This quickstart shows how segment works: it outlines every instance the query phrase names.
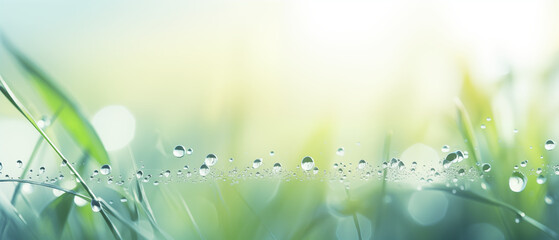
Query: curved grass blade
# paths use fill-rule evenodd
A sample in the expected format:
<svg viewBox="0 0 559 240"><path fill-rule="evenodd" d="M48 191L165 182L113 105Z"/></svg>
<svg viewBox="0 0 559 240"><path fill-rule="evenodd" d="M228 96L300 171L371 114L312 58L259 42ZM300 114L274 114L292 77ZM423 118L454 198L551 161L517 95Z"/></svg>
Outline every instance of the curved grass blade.
<svg viewBox="0 0 559 240"><path fill-rule="evenodd" d="M108 154L95 130L84 115L80 112L78 108L55 84L50 78L12 44L4 37L2 40L8 51L15 59L24 72L27 73L32 84L38 91L49 108L53 111L57 111L61 109L59 118L65 129L69 132L73 139L95 159L101 164L109 164L110 162Z"/></svg>
<svg viewBox="0 0 559 240"><path fill-rule="evenodd" d="M524 212L509 204L498 200L476 194L472 192L466 191L458 191L454 194L452 194L451 190L446 188L438 187L431 188L426 188L429 189L442 191L455 196L459 196L463 198L473 200L482 203L499 207L508 210L518 216L522 217L522 219L541 231L553 239L559 239L559 235L554 231L550 228L536 220L524 214Z"/></svg>
<svg viewBox="0 0 559 240"><path fill-rule="evenodd" d="M0 75L0 90L5 96L14 106L33 126L49 144L51 147L57 154L69 169L75 176L79 182L91 197L93 199L98 199L94 193L85 182L82 177L76 169L70 164L66 158L58 148L48 136L38 125L29 112L25 107L18 99L8 86ZM120 235L114 225L110 220L103 209L100 211L104 218L111 231L117 239L121 239Z"/></svg>
<svg viewBox="0 0 559 240"><path fill-rule="evenodd" d="M42 211L40 215L41 227L50 232L54 238L60 238L63 232L66 225L67 220L70 213L73 208L74 195L65 193L51 201Z"/></svg>

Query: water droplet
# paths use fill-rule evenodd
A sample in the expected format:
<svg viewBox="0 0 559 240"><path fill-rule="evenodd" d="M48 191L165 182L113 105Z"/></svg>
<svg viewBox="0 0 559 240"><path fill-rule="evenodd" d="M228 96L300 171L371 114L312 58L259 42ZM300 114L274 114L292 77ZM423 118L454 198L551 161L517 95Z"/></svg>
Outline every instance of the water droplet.
<svg viewBox="0 0 559 240"><path fill-rule="evenodd" d="M138 179L142 178L143 174L143 171L139 170L138 172L137 170L136 177Z"/></svg>
<svg viewBox="0 0 559 240"><path fill-rule="evenodd" d="M344 148L342 147L341 147L337 149L336 154L340 156L344 156L345 152Z"/></svg>
<svg viewBox="0 0 559 240"><path fill-rule="evenodd" d="M20 168L22 167L23 162L21 160L17 160L16 164L17 162L17 167Z"/></svg>
<svg viewBox="0 0 559 240"><path fill-rule="evenodd" d="M124 203L128 201L127 200L125 197L122 197L120 200L120 202Z"/></svg>
<svg viewBox="0 0 559 240"><path fill-rule="evenodd" d="M280 163L275 163L273 166L273 172L276 173L280 172L282 167Z"/></svg>
<svg viewBox="0 0 559 240"><path fill-rule="evenodd" d="M301 162L301 167L302 167L304 171L308 171L312 169L314 166L314 160L309 156L307 156L303 158Z"/></svg>
<svg viewBox="0 0 559 240"><path fill-rule="evenodd" d="M44 173L46 169L44 168L46 167L40 167L39 169L39 173L42 174Z"/></svg>
<svg viewBox="0 0 559 240"><path fill-rule="evenodd" d="M488 121L488 122L492 120L489 116L488 118L487 116L486 121Z"/></svg>
<svg viewBox="0 0 559 240"><path fill-rule="evenodd" d="M392 158L390 162L390 167L392 168L396 168L398 166L398 162L401 160L394 158Z"/></svg>
<svg viewBox="0 0 559 240"><path fill-rule="evenodd" d="M367 164L365 160L360 160L358 164L358 168L360 169L364 169L365 168Z"/></svg>
<svg viewBox="0 0 559 240"><path fill-rule="evenodd" d="M460 176L464 176L465 174L465 170L463 169L459 169L458 173Z"/></svg>
<svg viewBox="0 0 559 240"><path fill-rule="evenodd" d="M542 169L541 168L537 168L536 173L537 174L541 174L542 173Z"/></svg>
<svg viewBox="0 0 559 240"><path fill-rule="evenodd" d="M93 212L100 212L101 210L101 205L100 201L99 201L96 199L92 199L91 202L91 207Z"/></svg>
<svg viewBox="0 0 559 240"><path fill-rule="evenodd" d="M316 174L314 175L318 174L319 170L319 168L315 166L313 169L313 174Z"/></svg>
<svg viewBox="0 0 559 240"><path fill-rule="evenodd" d="M93 172L93 176L95 176L99 174L99 171L98 170L94 170Z"/></svg>
<svg viewBox="0 0 559 240"><path fill-rule="evenodd" d="M170 170L166 170L163 174L165 177L169 177L170 175Z"/></svg>
<svg viewBox="0 0 559 240"><path fill-rule="evenodd" d="M209 167L210 167L216 164L218 160L217 156L214 154L208 154L205 159L205 164Z"/></svg>
<svg viewBox="0 0 559 240"><path fill-rule="evenodd" d="M111 169L110 165L105 164L105 165L102 166L100 170L100 172L102 175L106 175L110 174L111 170Z"/></svg>
<svg viewBox="0 0 559 240"><path fill-rule="evenodd" d="M491 165L489 163L486 163L482 164L482 170L485 172L490 172L491 170Z"/></svg>
<svg viewBox="0 0 559 240"><path fill-rule="evenodd" d="M486 129L486 125L485 124L481 124L480 128L481 126L481 129Z"/></svg>
<svg viewBox="0 0 559 240"><path fill-rule="evenodd" d="M2 170L3 166L1 162L0 163L0 170Z"/></svg>
<svg viewBox="0 0 559 240"><path fill-rule="evenodd" d="M547 178L543 175L539 175L536 180L537 183L540 184L544 184L546 182Z"/></svg>
<svg viewBox="0 0 559 240"><path fill-rule="evenodd" d="M233 162L234 160L235 159L231 157L230 159L229 157L229 162Z"/></svg>
<svg viewBox="0 0 559 240"><path fill-rule="evenodd" d="M555 144L553 140L548 140L544 143L546 144L544 145L546 150L550 151L554 149L555 148Z"/></svg>
<svg viewBox="0 0 559 240"><path fill-rule="evenodd" d="M404 170L405 169L405 165L402 161L398 161L398 169L400 170Z"/></svg>
<svg viewBox="0 0 559 240"><path fill-rule="evenodd" d="M509 185L510 189L514 192L520 192L524 190L526 186L527 182L527 178L520 172L514 171L509 179Z"/></svg>
<svg viewBox="0 0 559 240"><path fill-rule="evenodd" d="M209 174L210 170L210 169L206 164L202 164L199 170L199 172L201 176L205 176Z"/></svg>
<svg viewBox="0 0 559 240"><path fill-rule="evenodd" d="M275 152L274 151L270 151L269 155L270 153L270 156L274 156L275 154Z"/></svg>
<svg viewBox="0 0 559 240"><path fill-rule="evenodd" d="M520 164L521 167L526 167L527 165L527 161L522 161Z"/></svg>
<svg viewBox="0 0 559 240"><path fill-rule="evenodd" d="M333 166L334 169L338 168L340 166L336 163L334 163Z"/></svg>
<svg viewBox="0 0 559 240"><path fill-rule="evenodd" d="M544 200L546 204L551 205L554 203L554 200L552 196L548 194L544 197Z"/></svg>
<svg viewBox="0 0 559 240"><path fill-rule="evenodd" d="M464 160L464 153L461 151L459 150L454 153L457 155L456 162L460 162Z"/></svg>
<svg viewBox="0 0 559 240"><path fill-rule="evenodd" d="M450 148L448 145L444 145L443 147L442 145L441 151L447 153L445 152L449 152Z"/></svg>
<svg viewBox="0 0 559 240"><path fill-rule="evenodd" d="M260 158L256 159L253 161L253 168L255 169L261 166L262 164L262 159Z"/></svg>
<svg viewBox="0 0 559 240"><path fill-rule="evenodd" d="M186 151L186 154L189 155L193 154L193 149L192 148L188 148Z"/></svg>
<svg viewBox="0 0 559 240"><path fill-rule="evenodd" d="M180 145L178 145L174 148L173 153L173 155L178 158L182 158L185 154L186 151L184 146Z"/></svg>

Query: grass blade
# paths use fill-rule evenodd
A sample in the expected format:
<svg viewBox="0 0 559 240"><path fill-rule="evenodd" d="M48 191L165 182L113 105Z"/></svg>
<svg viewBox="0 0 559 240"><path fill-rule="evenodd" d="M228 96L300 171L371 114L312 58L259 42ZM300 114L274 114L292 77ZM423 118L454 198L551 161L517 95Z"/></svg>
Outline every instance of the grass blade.
<svg viewBox="0 0 559 240"><path fill-rule="evenodd" d="M55 84L50 78L12 44L4 37L2 40L8 51L16 60L19 65L28 76L32 84L38 91L49 108L53 111L57 111L61 109L59 116L61 122L65 128L76 142L91 155L95 160L101 164L110 164L108 154L95 130L84 115L80 112L78 108Z"/></svg>

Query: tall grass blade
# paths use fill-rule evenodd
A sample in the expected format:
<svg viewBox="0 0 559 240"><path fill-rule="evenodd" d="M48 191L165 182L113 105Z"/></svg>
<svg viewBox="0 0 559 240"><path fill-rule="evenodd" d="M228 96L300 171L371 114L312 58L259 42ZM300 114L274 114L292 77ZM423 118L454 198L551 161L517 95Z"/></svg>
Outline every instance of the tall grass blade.
<svg viewBox="0 0 559 240"><path fill-rule="evenodd" d="M95 160L101 164L108 164L110 163L108 154L95 130L84 115L80 111L78 108L49 77L11 43L5 36L2 40L8 51L16 60L19 65L28 76L32 84L38 91L49 108L53 111L57 111L61 109L59 118L65 128L77 143L91 155Z"/></svg>

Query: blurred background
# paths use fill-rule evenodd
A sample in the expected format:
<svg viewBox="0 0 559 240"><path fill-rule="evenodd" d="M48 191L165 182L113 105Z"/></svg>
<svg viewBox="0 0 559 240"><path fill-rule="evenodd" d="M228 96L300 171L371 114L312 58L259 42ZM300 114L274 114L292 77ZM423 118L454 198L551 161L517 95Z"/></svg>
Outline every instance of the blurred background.
<svg viewBox="0 0 559 240"><path fill-rule="evenodd" d="M343 239L449 239L546 239L550 235L528 223L514 224L516 216L501 207L455 196L444 191L419 190L428 178L442 185L449 183L461 191L477 192L516 207L555 232L558 209L553 205L556 152L543 149L547 139L559 139L558 115L559 5L556 1L298 1L175 1L161 2L137 1L76 3L65 1L1 1L0 6L0 33L47 74L92 123L111 159L111 176L91 175L100 165L94 161L86 162L80 173L92 182L92 188L107 201L111 197L105 187L128 193L139 169L157 179L166 169L172 172L170 180L142 182L162 236L148 219L132 221L139 226L155 228L147 232L147 238L164 238ZM27 178L16 160L27 162L40 135L6 99L0 105L0 170L4 179ZM0 73L37 119L53 115L4 45L0 49ZM77 220L63 228L63 238L99 236L95 229L108 230L101 217L88 211L73 210L69 218ZM453 182L454 172L445 173L441 161L447 154L440 149L445 144L453 151L479 152L475 160L461 163L472 179ZM76 162L84 152L56 121L48 131L71 162ZM52 150L45 143L30 169L45 167L47 176L69 175ZM14 207L31 206L39 212L54 198L50 190L35 187ZM383 181L382 162L397 157L409 168L417 162L417 173L389 174L389 181ZM510 173L525 159L528 163L523 172L529 181L526 190L516 194L509 189ZM187 180L186 171L195 175L210 152L219 159L210 177ZM299 168L303 156L312 156L323 177L307 177ZM474 134L466 137L457 114L457 101L463 102ZM262 157L264 178L254 177L255 170L247 169L242 177L225 177L235 170L243 170ZM272 177L271 170L275 161L298 176L293 181ZM335 162L354 170L345 182L329 174ZM361 158L368 162L372 178L354 169ZM11 199L16 183L0 183L4 198ZM177 144L194 150L182 159L172 155ZM479 163L491 163L492 171L479 178ZM77 186L71 177L53 183L71 189ZM93 219L89 230L80 230L86 216ZM536 184L536 177L542 173L550 178L543 184ZM118 186L106 182L112 176L125 182ZM38 213L23 209L24 216ZM440 176L430 174L433 167ZM177 169L186 173L178 177Z"/></svg>

